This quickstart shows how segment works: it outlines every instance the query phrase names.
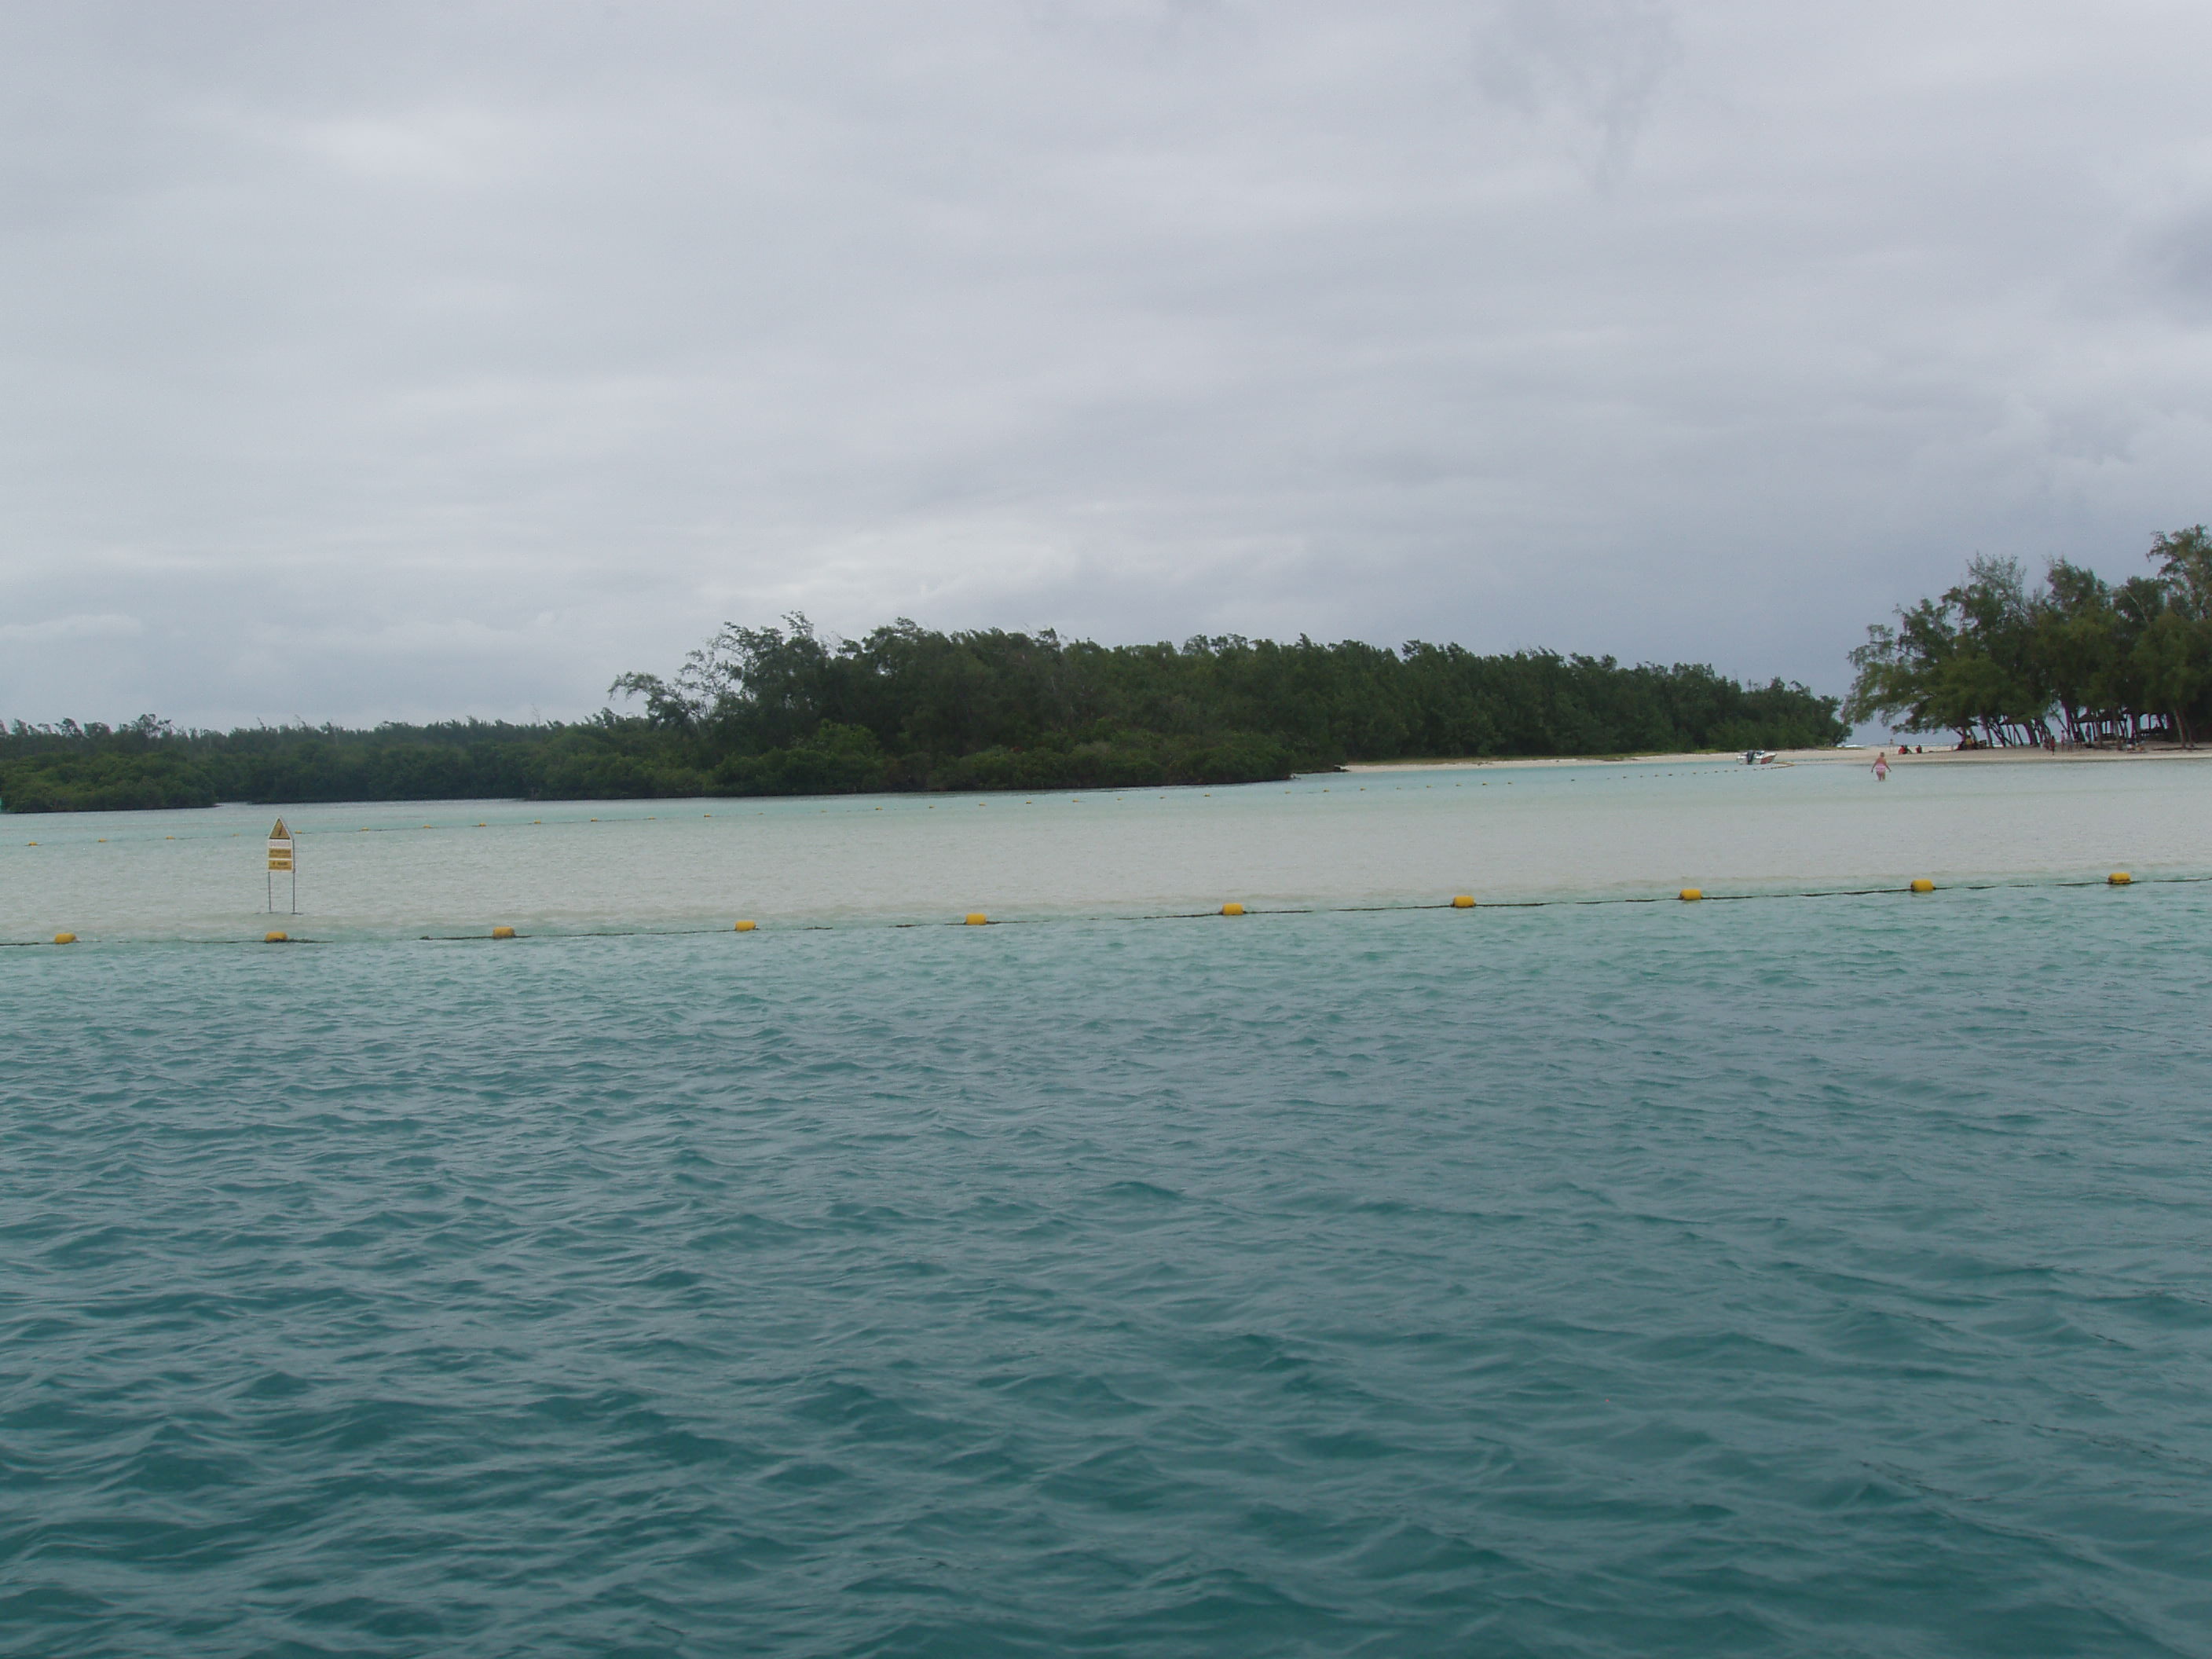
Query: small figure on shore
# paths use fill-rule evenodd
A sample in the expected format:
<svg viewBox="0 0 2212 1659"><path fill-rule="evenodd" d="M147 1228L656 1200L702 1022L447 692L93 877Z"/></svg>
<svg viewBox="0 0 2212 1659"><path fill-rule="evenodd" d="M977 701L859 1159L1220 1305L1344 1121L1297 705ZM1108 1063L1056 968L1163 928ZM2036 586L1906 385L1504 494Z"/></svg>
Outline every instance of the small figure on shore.
<svg viewBox="0 0 2212 1659"><path fill-rule="evenodd" d="M1889 770L1889 766L1886 752L1879 752L1872 769L1877 782L1885 782Z"/></svg>

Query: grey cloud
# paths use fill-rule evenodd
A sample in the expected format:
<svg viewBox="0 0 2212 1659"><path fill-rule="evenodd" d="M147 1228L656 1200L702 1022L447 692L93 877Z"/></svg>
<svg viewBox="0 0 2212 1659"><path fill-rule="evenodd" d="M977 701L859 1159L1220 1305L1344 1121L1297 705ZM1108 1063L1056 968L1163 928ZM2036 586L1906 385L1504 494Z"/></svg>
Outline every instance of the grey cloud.
<svg viewBox="0 0 2212 1659"><path fill-rule="evenodd" d="M928 7L402 3L374 8L112 5L0 10L0 715L270 719L584 711L618 669L667 664L725 616L764 621L795 606L848 632L901 612L938 625L1045 625L1133 639L1229 629L1602 650L1837 683L1858 630L1981 549L2134 567L2150 529L2201 519L2212 380L2194 290L2206 149L2193 75L2212 24L2179 9L1875 5L1825 14L1607 0L1324 6L1033 0ZM139 617L142 635L68 637L69 618Z"/></svg>
<svg viewBox="0 0 2212 1659"><path fill-rule="evenodd" d="M1644 125L1664 76L1679 55L1679 41L1672 9L1654 0L1499 0L1477 33L1476 75L1479 84L1494 96L1533 115L1560 111L1588 125L1595 139L1591 160L1597 177L1610 180L1626 166L1633 141Z"/></svg>
<svg viewBox="0 0 2212 1659"><path fill-rule="evenodd" d="M116 613L57 615L34 623L0 623L0 641L16 643L77 641L141 637L146 631L145 625L138 617Z"/></svg>

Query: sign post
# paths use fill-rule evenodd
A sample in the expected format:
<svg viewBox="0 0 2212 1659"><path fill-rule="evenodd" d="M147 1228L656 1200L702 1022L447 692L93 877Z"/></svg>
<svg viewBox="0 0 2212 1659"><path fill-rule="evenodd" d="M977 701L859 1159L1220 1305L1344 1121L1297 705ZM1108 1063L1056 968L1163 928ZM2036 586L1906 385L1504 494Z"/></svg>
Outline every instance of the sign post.
<svg viewBox="0 0 2212 1659"><path fill-rule="evenodd" d="M296 866L294 837L280 817L269 836L265 883L270 912L274 910L273 889L274 873L287 872L289 885L290 914L297 915Z"/></svg>

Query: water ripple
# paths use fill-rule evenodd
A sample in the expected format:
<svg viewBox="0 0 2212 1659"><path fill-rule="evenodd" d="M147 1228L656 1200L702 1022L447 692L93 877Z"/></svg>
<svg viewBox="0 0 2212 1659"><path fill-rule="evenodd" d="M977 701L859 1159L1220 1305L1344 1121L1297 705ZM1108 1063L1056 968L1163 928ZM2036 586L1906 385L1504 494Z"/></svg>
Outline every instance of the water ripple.
<svg viewBox="0 0 2212 1659"><path fill-rule="evenodd" d="M2200 1021L2211 896L2069 890L1779 905L1253 919L1246 923L587 940L516 951L373 942L301 954L100 945L11 959L0 1304L0 1653L32 1655L2052 1654L2203 1654L2212 1620L2212 1046Z"/></svg>

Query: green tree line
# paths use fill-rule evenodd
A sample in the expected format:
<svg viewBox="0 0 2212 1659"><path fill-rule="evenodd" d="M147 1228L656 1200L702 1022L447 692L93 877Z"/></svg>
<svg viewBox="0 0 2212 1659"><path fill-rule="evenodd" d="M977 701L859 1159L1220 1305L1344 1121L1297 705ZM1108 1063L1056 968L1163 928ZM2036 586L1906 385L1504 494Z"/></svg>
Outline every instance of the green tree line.
<svg viewBox="0 0 2212 1659"><path fill-rule="evenodd" d="M1780 680L1749 686L1698 664L1663 666L1534 650L1484 656L1452 646L1255 641L1233 635L1123 647L991 629L944 633L901 620L854 640L831 640L796 615L778 627L726 626L671 674L624 673L609 690L642 709L568 723L248 728L228 732L183 730L149 715L124 726L10 724L0 736L0 805L17 811L170 806L237 800L566 799L1118 787L1253 781L1362 760L1446 757L1514 757L1829 744L1843 738L1838 700Z"/></svg>
<svg viewBox="0 0 2212 1659"><path fill-rule="evenodd" d="M2041 583L2031 585L2016 560L1977 556L1959 585L1898 612L1896 623L1872 625L1866 643L1850 653L1856 676L1843 712L1850 721L1881 720L1898 732L1954 732L1961 739L1996 744L2131 740L2161 733L2189 745L2212 720L2212 533L2202 524L2154 536L2148 558L2156 568L2115 584L2065 559L2051 563Z"/></svg>

